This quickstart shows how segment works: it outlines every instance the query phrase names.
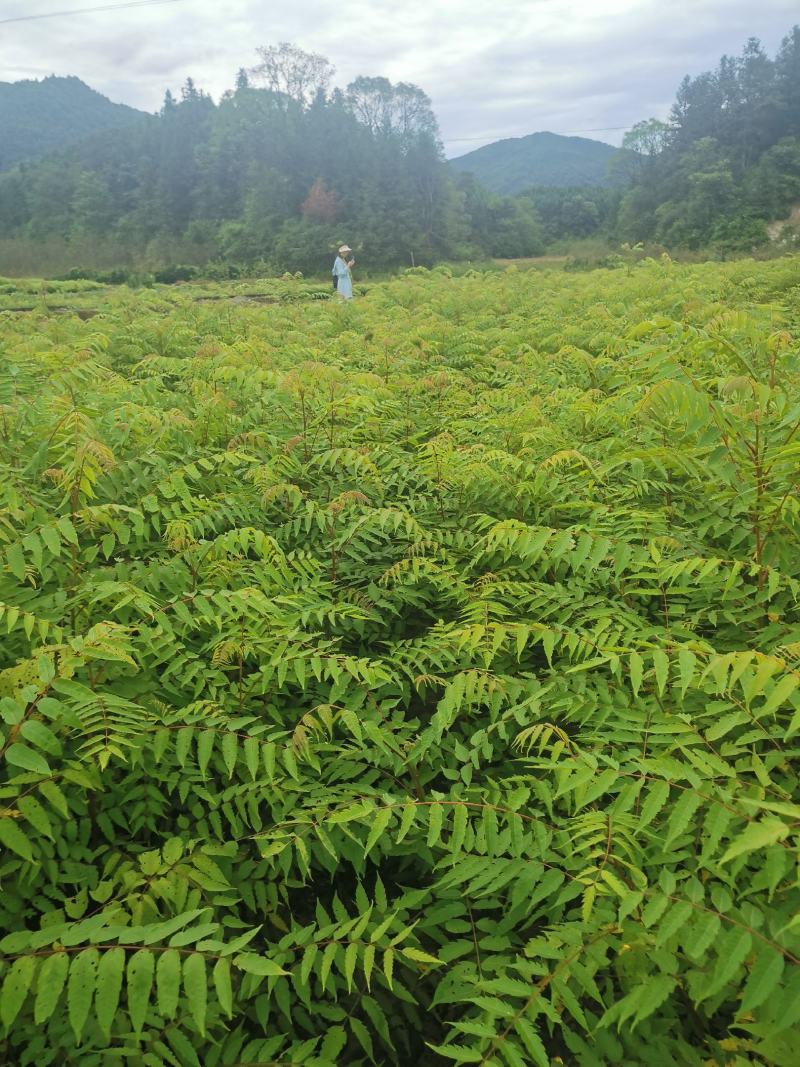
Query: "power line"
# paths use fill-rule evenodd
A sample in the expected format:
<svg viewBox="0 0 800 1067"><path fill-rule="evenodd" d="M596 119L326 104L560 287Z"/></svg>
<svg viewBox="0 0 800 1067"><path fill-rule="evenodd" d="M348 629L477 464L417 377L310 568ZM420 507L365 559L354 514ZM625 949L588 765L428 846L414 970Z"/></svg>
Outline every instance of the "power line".
<svg viewBox="0 0 800 1067"><path fill-rule="evenodd" d="M595 132L627 131L633 127L629 126L616 126L618 127L594 128L579 130L560 131L550 130L546 131L562 135L568 135ZM445 138L443 143L469 142L491 140L514 139L515 135L488 135L484 136L476 137Z"/></svg>
<svg viewBox="0 0 800 1067"><path fill-rule="evenodd" d="M128 0L128 2L109 4L93 7L78 9L56 11L38 14L32 14L0 19L0 24L5 24L85 14L161 5L183 2L185 0Z"/></svg>

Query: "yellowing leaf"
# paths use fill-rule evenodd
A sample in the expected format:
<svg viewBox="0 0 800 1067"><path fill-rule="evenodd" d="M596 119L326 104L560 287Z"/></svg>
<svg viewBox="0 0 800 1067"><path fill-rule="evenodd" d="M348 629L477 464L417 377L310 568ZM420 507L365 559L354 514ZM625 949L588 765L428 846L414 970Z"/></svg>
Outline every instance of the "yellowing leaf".
<svg viewBox="0 0 800 1067"><path fill-rule="evenodd" d="M416 948L408 947L400 949L403 956L416 962L434 965L441 965L442 961L436 957Z"/></svg>
<svg viewBox="0 0 800 1067"><path fill-rule="evenodd" d="M255 975L264 976L275 976L284 975L288 973L272 960L252 953L245 953L235 957L233 961L234 965L242 970Z"/></svg>

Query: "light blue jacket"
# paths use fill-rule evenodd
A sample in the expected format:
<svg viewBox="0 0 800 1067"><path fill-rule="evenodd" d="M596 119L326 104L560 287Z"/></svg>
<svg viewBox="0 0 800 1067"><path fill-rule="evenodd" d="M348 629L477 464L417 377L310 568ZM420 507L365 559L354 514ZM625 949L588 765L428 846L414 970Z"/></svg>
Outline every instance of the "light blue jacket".
<svg viewBox="0 0 800 1067"><path fill-rule="evenodd" d="M339 295L346 299L351 299L353 295L352 286L352 281L349 267L341 256L337 256L331 274L337 277L337 291Z"/></svg>

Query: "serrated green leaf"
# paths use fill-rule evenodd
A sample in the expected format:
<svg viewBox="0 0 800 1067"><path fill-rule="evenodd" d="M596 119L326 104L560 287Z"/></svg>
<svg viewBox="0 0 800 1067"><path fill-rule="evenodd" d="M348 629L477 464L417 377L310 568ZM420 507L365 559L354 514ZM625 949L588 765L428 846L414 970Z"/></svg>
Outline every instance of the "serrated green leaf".
<svg viewBox="0 0 800 1067"><path fill-rule="evenodd" d="M98 1024L106 1040L109 1040L114 1019L117 1012L122 985L125 962L125 950L119 947L104 951L101 955L97 969L97 983L95 997L95 1010Z"/></svg>
<svg viewBox="0 0 800 1067"><path fill-rule="evenodd" d="M22 956L13 962L5 976L0 994L0 1020L7 1031L10 1030L21 1008L27 997L36 969L37 959L32 956Z"/></svg>
<svg viewBox="0 0 800 1067"><path fill-rule="evenodd" d="M785 839L790 834L790 828L779 819L766 819L759 822L749 823L743 831L733 839L720 861L722 865L743 854L770 846Z"/></svg>
<svg viewBox="0 0 800 1067"><path fill-rule="evenodd" d="M648 789L639 814L638 825L640 829L648 826L664 807L669 797L670 789L669 783L665 781L656 781Z"/></svg>
<svg viewBox="0 0 800 1067"><path fill-rule="evenodd" d="M371 814L372 809L369 805L362 803L356 803L337 810L330 813L327 817L327 822L332 825L336 825L356 820L360 820Z"/></svg>
<svg viewBox="0 0 800 1067"><path fill-rule="evenodd" d="M666 829L665 844L668 845L687 830L694 815L702 803L701 798L692 790L685 790L680 796L672 808Z"/></svg>
<svg viewBox="0 0 800 1067"><path fill-rule="evenodd" d="M352 984L358 953L358 943L352 942L348 944L344 954L344 975L347 985L348 992L352 992Z"/></svg>
<svg viewBox="0 0 800 1067"><path fill-rule="evenodd" d="M214 985L218 1001L223 1012L228 1018L232 1018L233 1010L232 1006L233 1000L229 958L222 957L216 961L213 970Z"/></svg>
<svg viewBox="0 0 800 1067"><path fill-rule="evenodd" d="M669 678L669 657L663 650L655 650L651 653L656 680L658 695L663 697Z"/></svg>
<svg viewBox="0 0 800 1067"><path fill-rule="evenodd" d="M233 962L235 966L251 974L262 976L275 976L284 975L288 973L272 960L268 958L251 953L239 954L234 958Z"/></svg>
<svg viewBox="0 0 800 1067"><path fill-rule="evenodd" d="M736 927L729 928L716 945L719 953L714 971L708 983L703 986L702 993L703 999L714 995L726 985L735 975L749 953L752 942L752 937L748 931Z"/></svg>
<svg viewBox="0 0 800 1067"><path fill-rule="evenodd" d="M228 776L232 777L236 765L238 754L238 738L235 733L227 732L222 736L221 749L224 763L228 772Z"/></svg>
<svg viewBox="0 0 800 1067"><path fill-rule="evenodd" d="M779 984L785 968L785 959L779 950L769 945L762 945L749 974L743 990L739 1014L747 1014L759 1007L772 995Z"/></svg>
<svg viewBox="0 0 800 1067"><path fill-rule="evenodd" d="M383 971L388 985L391 990L393 987L393 977L394 951L392 948L388 948L384 951L383 958Z"/></svg>
<svg viewBox="0 0 800 1067"><path fill-rule="evenodd" d="M24 581L26 573L25 561L21 543L15 543L7 548L5 554L7 563L13 575L20 581Z"/></svg>
<svg viewBox="0 0 800 1067"><path fill-rule="evenodd" d="M192 953L184 958L183 969L183 987L192 1017L201 1035L205 1037L205 1028L207 1004L207 978L205 961L202 955L198 953Z"/></svg>
<svg viewBox="0 0 800 1067"><path fill-rule="evenodd" d="M258 775L260 763L259 741L255 738L249 737L244 740L243 747L246 765L252 781L255 781Z"/></svg>
<svg viewBox="0 0 800 1067"><path fill-rule="evenodd" d="M689 932L684 934L683 942L688 955L694 959L700 960L718 937L721 926L721 920L718 915L710 911L701 911L696 914Z"/></svg>
<svg viewBox="0 0 800 1067"><path fill-rule="evenodd" d="M339 1061L338 1057L347 1043L347 1036L343 1027L337 1025L329 1028L326 1033L319 1051L320 1058L325 1063L337 1064Z"/></svg>
<svg viewBox="0 0 800 1067"><path fill-rule="evenodd" d="M396 840L396 844L400 844L410 830L415 821L417 812L417 805L412 802L408 802L404 807Z"/></svg>
<svg viewBox="0 0 800 1067"><path fill-rule="evenodd" d="M52 840L53 836L52 825L45 809L32 794L21 796L17 802L17 808L31 825L40 833Z"/></svg>
<svg viewBox="0 0 800 1067"><path fill-rule="evenodd" d="M442 961L435 956L413 947L408 947L401 949L402 955L413 961L433 965L441 965Z"/></svg>
<svg viewBox="0 0 800 1067"><path fill-rule="evenodd" d="M365 859L377 842L383 837L392 817L392 810L388 808L384 808L376 813L373 823L364 848L364 853Z"/></svg>
<svg viewBox="0 0 800 1067"><path fill-rule="evenodd" d="M127 998L128 1012L133 1030L138 1033L142 1032L150 1002L155 962L153 953L143 948L134 954L128 962L127 971Z"/></svg>
<svg viewBox="0 0 800 1067"><path fill-rule="evenodd" d="M320 966L320 979L323 989L326 989L329 975L335 958L339 950L340 946L338 942L332 941L327 944L324 949Z"/></svg>
<svg viewBox="0 0 800 1067"><path fill-rule="evenodd" d="M159 1014L168 1019L173 1019L176 1015L180 992L181 964L180 955L175 948L170 948L160 954L156 966L156 1000Z"/></svg>
<svg viewBox="0 0 800 1067"><path fill-rule="evenodd" d="M683 648L678 651L678 662L681 691L681 696L684 696L688 688L691 684L694 678L697 660L695 654L688 649Z"/></svg>
<svg viewBox="0 0 800 1067"><path fill-rule="evenodd" d="M61 551L61 541L54 527L50 526L44 526L40 531L42 540L47 548L53 556L58 557Z"/></svg>
<svg viewBox="0 0 800 1067"><path fill-rule="evenodd" d="M30 862L34 859L30 843L27 837L12 818L0 817L0 844L14 852L23 859Z"/></svg>
<svg viewBox="0 0 800 1067"><path fill-rule="evenodd" d="M216 739L216 731L208 729L200 732L197 736L196 742L197 748L197 758L198 766L202 775L205 776L211 757Z"/></svg>
<svg viewBox="0 0 800 1067"><path fill-rule="evenodd" d="M40 969L37 984L36 1000L34 1006L34 1021L38 1027L48 1020L52 1015L65 985L69 968L69 955L65 952L57 952L45 958Z"/></svg>
<svg viewBox="0 0 800 1067"><path fill-rule="evenodd" d="M78 546L79 542L74 526L69 517L65 516L61 516L56 521L56 526L66 541L71 544Z"/></svg>
<svg viewBox="0 0 800 1067"><path fill-rule="evenodd" d="M676 979L670 975L662 974L647 978L640 988L633 1025L634 1027L654 1013L667 999L675 989Z"/></svg>
<svg viewBox="0 0 800 1067"><path fill-rule="evenodd" d="M452 1060L457 1063L481 1063L485 1062L485 1058L481 1052L457 1044L440 1045L428 1044L428 1047L432 1049L437 1055L447 1059ZM545 1063L549 1067L549 1059Z"/></svg>
<svg viewBox="0 0 800 1067"><path fill-rule="evenodd" d="M363 951L363 967L367 989L371 991L371 979L374 963L376 949L374 944L368 944Z"/></svg>
<svg viewBox="0 0 800 1067"><path fill-rule="evenodd" d="M453 810L453 818L452 831L450 836L449 845L450 850L454 853L460 852L464 842L466 833L468 814L467 807L463 804L456 804Z"/></svg>
<svg viewBox="0 0 800 1067"><path fill-rule="evenodd" d="M518 1017L514 1023L514 1028L520 1037L532 1063L540 1067L550 1067L551 1061L537 1032L531 1023L525 1017Z"/></svg>
<svg viewBox="0 0 800 1067"><path fill-rule="evenodd" d="M82 1032L91 1007L92 1000L95 990L99 953L95 948L88 948L72 957L67 986L67 999L69 1022L75 1037L76 1043L80 1044Z"/></svg>
<svg viewBox="0 0 800 1067"><path fill-rule="evenodd" d="M367 1054L371 1061L374 1062L374 1052L372 1040L367 1029L357 1016L351 1015L348 1020L351 1030L361 1046Z"/></svg>
<svg viewBox="0 0 800 1067"><path fill-rule="evenodd" d="M634 651L629 655L629 673L631 685L634 696L638 696L641 687L643 675L643 660L640 654Z"/></svg>
<svg viewBox="0 0 800 1067"><path fill-rule="evenodd" d="M51 775L50 766L41 753L19 742L15 742L8 747L5 753L5 758L8 763L26 770L45 775Z"/></svg>
<svg viewBox="0 0 800 1067"><path fill-rule="evenodd" d="M427 844L429 848L435 846L438 842L440 837L443 821L443 805L434 803L428 806L428 825Z"/></svg>

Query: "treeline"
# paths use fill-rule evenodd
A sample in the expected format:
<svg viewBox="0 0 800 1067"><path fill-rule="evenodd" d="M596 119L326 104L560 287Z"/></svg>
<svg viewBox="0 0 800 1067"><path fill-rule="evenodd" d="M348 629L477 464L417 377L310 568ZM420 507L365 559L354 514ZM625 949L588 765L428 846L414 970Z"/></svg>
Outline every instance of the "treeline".
<svg viewBox="0 0 800 1067"><path fill-rule="evenodd" d="M458 188L444 161L437 123L427 96L418 87L371 76L358 78L344 89L330 88L333 70L325 59L285 45L260 50L260 65L249 73L241 71L235 87L217 103L188 80L178 100L168 93L161 112L123 130L106 133L37 165L20 167L0 177L0 232L14 238L103 252L106 262L146 258L262 262L276 269L310 272L328 268L330 251L347 239L372 267L431 263L439 258L537 254L544 240L531 205Z"/></svg>
<svg viewBox="0 0 800 1067"><path fill-rule="evenodd" d="M620 167L626 172L628 187L621 198L613 227L618 239L630 241L656 241L670 247L716 246L733 251L747 250L767 241L766 221L787 217L791 206L800 199L800 27L795 26L772 59L756 39L750 39L739 57L723 57L716 69L682 81L668 124L653 119L639 123L625 137L624 146L632 151L618 159Z"/></svg>
<svg viewBox="0 0 800 1067"><path fill-rule="evenodd" d="M519 195L535 210L546 245L599 235L612 244L656 244L671 249L706 249L724 254L751 251L768 242L767 222L785 219L800 200L800 26L785 37L774 59L769 57L755 38L748 41L739 57L723 57L716 69L683 81L667 122L651 119L638 123L623 139L623 148L610 163L615 177L621 179L621 188L536 188ZM789 228L789 240L800 241L800 233Z"/></svg>
<svg viewBox="0 0 800 1067"><path fill-rule="evenodd" d="M417 86L362 76L343 89L332 88L333 69L326 59L288 45L259 49L259 63L251 72L240 71L235 87L216 103L189 80L176 100L168 93L158 116L143 116L123 130L106 131L57 156L0 174L0 272L52 273L85 266L153 269L181 263L257 264L270 271L327 271L331 252L343 239L354 245L361 265L376 269L454 259L532 256L576 238L599 237L611 244L656 243L670 249L712 249L724 253L748 251L768 241L766 221L784 218L800 197L800 27L794 27L773 59L752 39L738 58L723 57L716 70L683 80L668 122L645 120L630 130L613 165L622 184L612 188L537 188L513 197L490 194L469 175L458 175L446 164L430 99Z"/></svg>

